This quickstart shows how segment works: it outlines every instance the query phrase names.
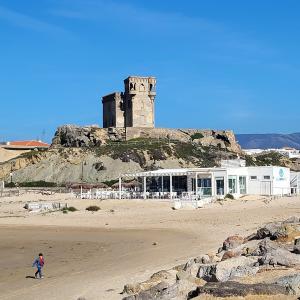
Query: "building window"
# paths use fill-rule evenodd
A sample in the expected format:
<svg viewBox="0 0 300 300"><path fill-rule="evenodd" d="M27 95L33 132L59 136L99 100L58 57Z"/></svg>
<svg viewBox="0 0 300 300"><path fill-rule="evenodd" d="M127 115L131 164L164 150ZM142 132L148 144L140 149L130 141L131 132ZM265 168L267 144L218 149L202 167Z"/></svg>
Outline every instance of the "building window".
<svg viewBox="0 0 300 300"><path fill-rule="evenodd" d="M257 180L257 176L250 176L250 180Z"/></svg>
<svg viewBox="0 0 300 300"><path fill-rule="evenodd" d="M264 176L264 180L270 180L271 179L269 175L265 175L267 176Z"/></svg>
<svg viewBox="0 0 300 300"><path fill-rule="evenodd" d="M229 192L230 194L234 194L237 193L237 177L235 176L229 176L228 180L228 184Z"/></svg>
<svg viewBox="0 0 300 300"><path fill-rule="evenodd" d="M246 194L247 189L246 188L246 176L239 176L239 184L240 194Z"/></svg>

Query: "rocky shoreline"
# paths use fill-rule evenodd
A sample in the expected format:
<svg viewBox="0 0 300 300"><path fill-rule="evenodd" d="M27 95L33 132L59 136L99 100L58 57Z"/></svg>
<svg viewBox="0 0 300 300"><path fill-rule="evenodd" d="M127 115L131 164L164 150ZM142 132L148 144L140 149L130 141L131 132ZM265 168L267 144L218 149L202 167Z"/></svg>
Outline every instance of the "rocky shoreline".
<svg viewBox="0 0 300 300"><path fill-rule="evenodd" d="M300 217L292 217L284 221L269 223L257 230L257 232L245 238L237 235L231 236L226 239L216 253L205 254L191 259L182 265L176 266L169 270L162 270L154 274L146 281L140 283L124 285L123 300L146 300L157 299L161 300L174 299L197 299L209 295L213 297L244 297L250 295L257 295L269 297L273 295L281 295L286 299L297 299L300 294ZM279 269L284 273L275 274Z"/></svg>

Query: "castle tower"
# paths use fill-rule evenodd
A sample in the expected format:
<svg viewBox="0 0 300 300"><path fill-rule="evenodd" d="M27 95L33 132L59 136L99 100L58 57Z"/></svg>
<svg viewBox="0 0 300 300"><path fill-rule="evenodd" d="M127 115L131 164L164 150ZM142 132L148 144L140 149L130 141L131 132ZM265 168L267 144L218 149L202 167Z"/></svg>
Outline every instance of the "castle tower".
<svg viewBox="0 0 300 300"><path fill-rule="evenodd" d="M156 81L155 77L145 77L131 76L124 80L125 89L125 93L116 92L102 97L103 109L103 128L114 127L143 127L154 128L154 102L156 94Z"/></svg>
<svg viewBox="0 0 300 300"><path fill-rule="evenodd" d="M124 105L125 127L147 127L154 128L154 101L156 94L156 81L155 77L145 77L131 76L124 80L125 89L124 98Z"/></svg>

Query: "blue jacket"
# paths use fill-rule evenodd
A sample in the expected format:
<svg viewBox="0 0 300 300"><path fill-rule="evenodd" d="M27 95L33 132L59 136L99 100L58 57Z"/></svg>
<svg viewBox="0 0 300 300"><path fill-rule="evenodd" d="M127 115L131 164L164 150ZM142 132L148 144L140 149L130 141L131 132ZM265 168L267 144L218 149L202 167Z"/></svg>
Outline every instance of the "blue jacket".
<svg viewBox="0 0 300 300"><path fill-rule="evenodd" d="M38 268L42 268L44 265L44 259L43 257L43 262L42 264L39 257L35 259L33 263L32 267L36 266Z"/></svg>

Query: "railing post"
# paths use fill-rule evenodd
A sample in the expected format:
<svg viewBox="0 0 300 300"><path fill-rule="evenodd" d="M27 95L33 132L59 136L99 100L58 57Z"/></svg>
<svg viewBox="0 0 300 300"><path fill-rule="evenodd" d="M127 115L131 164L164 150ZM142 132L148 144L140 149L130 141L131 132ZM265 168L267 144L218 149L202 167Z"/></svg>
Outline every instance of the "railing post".
<svg viewBox="0 0 300 300"><path fill-rule="evenodd" d="M144 176L143 179L143 196L145 200L146 198L146 187L147 183L146 180L146 176Z"/></svg>
<svg viewBox="0 0 300 300"><path fill-rule="evenodd" d="M121 200L122 196L122 179L120 175L119 180L119 200Z"/></svg>

